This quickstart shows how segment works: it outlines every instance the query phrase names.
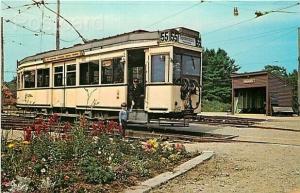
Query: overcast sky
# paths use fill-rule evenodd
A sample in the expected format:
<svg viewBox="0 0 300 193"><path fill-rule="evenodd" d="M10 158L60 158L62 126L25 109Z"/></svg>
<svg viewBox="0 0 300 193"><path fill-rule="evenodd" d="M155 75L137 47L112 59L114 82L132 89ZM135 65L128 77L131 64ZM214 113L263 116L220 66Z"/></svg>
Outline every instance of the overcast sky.
<svg viewBox="0 0 300 193"><path fill-rule="evenodd" d="M241 68L239 72L247 72L261 70L267 64L281 65L287 68L289 72L297 68L298 49L297 44L297 29L300 25L300 6L294 6L298 1L211 1L207 2L193 1L161 1L157 0L147 1L67 1L61 0L61 14L72 22L81 34L87 39L97 39L139 29L150 30L161 30L180 26L200 31L202 38L202 45L206 48L220 48L225 49ZM5 74L5 80L11 80L16 70L16 61L39 52L55 49L55 15L42 7L32 6L21 6L27 4L31 5L32 1L1 1L1 13L5 20L9 20L20 26L11 23L4 22ZM61 47L67 47L82 42L72 28L65 22L61 20ZM255 19L255 11L265 12L277 10L290 7L279 12L273 12ZM50 8L56 9L55 1L48 1ZM233 12L234 6L238 9L239 15L234 17ZM26 30L19 26L26 27L34 32ZM42 29L46 34L37 33Z"/></svg>

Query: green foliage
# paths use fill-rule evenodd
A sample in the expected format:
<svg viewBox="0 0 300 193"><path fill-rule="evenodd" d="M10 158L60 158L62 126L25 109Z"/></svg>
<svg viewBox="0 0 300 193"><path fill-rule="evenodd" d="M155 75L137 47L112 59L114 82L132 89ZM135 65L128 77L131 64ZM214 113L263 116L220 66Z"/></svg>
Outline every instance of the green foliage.
<svg viewBox="0 0 300 193"><path fill-rule="evenodd" d="M229 103L225 103L217 101L213 101L203 100L202 103L202 111L205 112L225 112L231 110L231 104Z"/></svg>
<svg viewBox="0 0 300 193"><path fill-rule="evenodd" d="M85 157L80 163L80 168L83 173L85 177L84 178L87 183L99 184L100 183L108 183L114 180L115 176L115 175L110 167L103 166L102 164L97 158L93 157Z"/></svg>
<svg viewBox="0 0 300 193"><path fill-rule="evenodd" d="M265 70L277 76L284 77L286 78L288 76L286 68L281 66L273 65L267 65L264 67L264 71Z"/></svg>
<svg viewBox="0 0 300 193"><path fill-rule="evenodd" d="M214 49L205 49L203 56L203 99L210 100L221 101L227 103L231 103L231 77L230 77L232 73L237 71L240 67L236 65L234 60L229 57L225 50L219 48L216 52Z"/></svg>
<svg viewBox="0 0 300 193"><path fill-rule="evenodd" d="M31 192L107 192L106 188L110 186L110 182L115 182L124 186L133 185L138 181L154 175L172 167L177 163L183 159L190 158L191 154L187 153L181 144L172 145L167 143L163 143L156 139L152 139L145 142L138 140L125 139L119 136L101 133L97 136L93 136L88 132L81 128L71 128L69 133L64 133L64 137L60 134L56 133L51 135L46 131L34 136L31 142L26 141L26 143L19 141L6 142L8 140L2 140L2 163L1 180L7 182L2 185L2 191L8 191L13 185L17 188L22 185L16 180L18 176L26 177L31 182L25 186ZM14 180L17 184L13 184Z"/></svg>

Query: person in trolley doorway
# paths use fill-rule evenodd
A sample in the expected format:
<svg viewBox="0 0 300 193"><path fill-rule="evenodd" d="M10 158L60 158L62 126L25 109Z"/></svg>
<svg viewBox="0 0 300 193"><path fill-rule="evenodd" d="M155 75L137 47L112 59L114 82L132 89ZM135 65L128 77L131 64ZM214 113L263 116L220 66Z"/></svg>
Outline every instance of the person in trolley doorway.
<svg viewBox="0 0 300 193"><path fill-rule="evenodd" d="M139 79L135 78L133 80L133 84L130 86L129 91L129 95L131 103L131 105L134 109L138 109L142 108L142 98L144 97L143 92L143 88L139 82Z"/></svg>
<svg viewBox="0 0 300 193"><path fill-rule="evenodd" d="M127 128L128 114L128 113L132 111L132 105L128 112L127 107L127 105L124 101L121 105L122 108L120 112L119 113L119 123L121 127L122 131L121 129L122 133L122 136L125 137L125 132Z"/></svg>

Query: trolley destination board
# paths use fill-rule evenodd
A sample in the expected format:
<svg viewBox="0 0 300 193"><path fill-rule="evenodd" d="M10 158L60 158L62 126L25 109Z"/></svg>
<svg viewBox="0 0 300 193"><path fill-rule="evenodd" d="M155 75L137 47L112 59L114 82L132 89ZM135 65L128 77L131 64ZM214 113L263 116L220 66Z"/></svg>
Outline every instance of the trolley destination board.
<svg viewBox="0 0 300 193"><path fill-rule="evenodd" d="M201 39L198 32L190 31L185 30L184 32L182 29L178 30L179 31L173 29L172 30L168 30L160 32L160 41L163 42L176 42L187 45L197 47L201 47Z"/></svg>

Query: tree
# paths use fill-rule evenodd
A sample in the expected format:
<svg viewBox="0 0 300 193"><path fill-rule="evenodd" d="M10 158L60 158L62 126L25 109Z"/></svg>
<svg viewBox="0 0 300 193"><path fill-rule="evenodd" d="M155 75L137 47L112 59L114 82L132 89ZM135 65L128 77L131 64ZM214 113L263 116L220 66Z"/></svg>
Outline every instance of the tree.
<svg viewBox="0 0 300 193"><path fill-rule="evenodd" d="M231 74L237 71L240 67L236 65L234 60L229 57L225 50L219 48L216 52L214 49L205 49L203 55L203 99L221 101L219 102L230 103L231 101Z"/></svg>
<svg viewBox="0 0 300 193"><path fill-rule="evenodd" d="M275 75L283 77L287 78L286 77L288 76L286 68L281 66L273 65L267 65L264 67L264 71L265 70Z"/></svg>
<svg viewBox="0 0 300 193"><path fill-rule="evenodd" d="M298 72L297 70L293 70L293 72L288 74L287 79L287 80L289 83L293 88L293 105L294 109L298 109L298 99L297 101L298 97Z"/></svg>

